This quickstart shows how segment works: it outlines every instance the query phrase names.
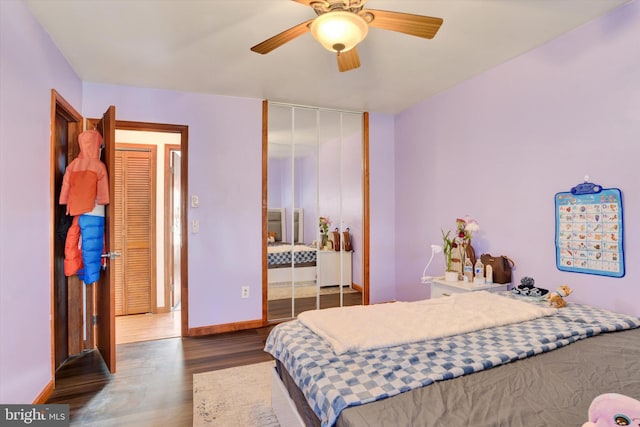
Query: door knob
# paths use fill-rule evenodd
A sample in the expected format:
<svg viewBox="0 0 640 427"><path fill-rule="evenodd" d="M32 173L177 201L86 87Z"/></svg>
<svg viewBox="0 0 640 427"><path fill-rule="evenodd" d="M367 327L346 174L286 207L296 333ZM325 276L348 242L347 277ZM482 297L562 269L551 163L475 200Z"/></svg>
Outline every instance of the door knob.
<svg viewBox="0 0 640 427"><path fill-rule="evenodd" d="M107 252L106 254L102 254L101 256L102 258L115 259L116 257L120 257L122 255L121 252Z"/></svg>

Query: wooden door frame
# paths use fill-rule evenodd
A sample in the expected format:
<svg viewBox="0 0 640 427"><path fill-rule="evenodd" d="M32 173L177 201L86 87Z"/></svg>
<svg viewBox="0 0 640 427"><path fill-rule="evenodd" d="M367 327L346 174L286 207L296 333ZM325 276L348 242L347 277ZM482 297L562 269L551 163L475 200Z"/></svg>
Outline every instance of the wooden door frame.
<svg viewBox="0 0 640 427"><path fill-rule="evenodd" d="M50 231L50 263L51 267L50 280L50 329L51 343L51 391L55 385L56 357L56 322L61 320L56 318L55 295L55 262L56 208L58 202L55 197L56 193L55 182L56 160L55 155L57 142L56 133L56 122L58 114L66 119L68 131L67 136L68 149L67 160L67 166L70 162L70 159L75 152L74 143L82 129L83 116L54 89L51 90L50 113Z"/></svg>
<svg viewBox="0 0 640 427"><path fill-rule="evenodd" d="M171 283L173 277L167 274L167 271L173 271L173 241L172 236L173 214L172 209L173 205L167 202L170 196L169 194L171 186L171 178L172 172L170 168L170 157L172 151L182 151L181 145L173 144L166 144L164 152L164 199L165 203L164 216L164 269L165 275L164 279L165 299L165 307L167 312L171 311L173 307L171 295L172 288ZM185 212L181 212L181 221L185 223ZM182 269L182 264L185 260L181 258L180 263ZM183 166L181 157L180 165ZM181 194L183 189L181 184Z"/></svg>
<svg viewBox="0 0 640 427"><path fill-rule="evenodd" d="M121 130L147 131L152 132L175 133L180 134L181 166L181 198L180 203L182 212L186 214L188 211L187 199L188 189L188 126L167 124L116 120L116 129ZM188 266L186 261L188 252L188 231L187 222L183 216L181 227L182 239L182 244L180 252L181 260L180 270L181 290L181 336L185 337L189 336L188 319Z"/></svg>

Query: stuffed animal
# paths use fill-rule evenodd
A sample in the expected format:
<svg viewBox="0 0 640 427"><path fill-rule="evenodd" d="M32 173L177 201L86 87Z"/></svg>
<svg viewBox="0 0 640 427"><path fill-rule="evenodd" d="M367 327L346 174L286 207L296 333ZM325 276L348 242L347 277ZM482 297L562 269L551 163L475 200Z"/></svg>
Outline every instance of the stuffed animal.
<svg viewBox="0 0 640 427"><path fill-rule="evenodd" d="M563 299L572 293L572 289L566 285L562 285L556 289L556 291L549 293L548 296L550 306L554 307L559 308L566 306L566 301Z"/></svg>
<svg viewBox="0 0 640 427"><path fill-rule="evenodd" d="M588 413L589 422L584 423L582 427L606 427L629 426L640 426L640 401L625 395L614 393L606 393L598 396L593 400L589 408Z"/></svg>

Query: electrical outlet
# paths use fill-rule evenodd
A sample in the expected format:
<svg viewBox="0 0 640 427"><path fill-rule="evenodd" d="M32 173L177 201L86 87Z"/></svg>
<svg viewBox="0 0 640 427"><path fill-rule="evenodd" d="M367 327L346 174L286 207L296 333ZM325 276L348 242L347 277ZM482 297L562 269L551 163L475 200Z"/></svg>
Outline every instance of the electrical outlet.
<svg viewBox="0 0 640 427"><path fill-rule="evenodd" d="M195 208L199 207L199 197L196 195L192 195L191 198L191 205L194 209Z"/></svg>
<svg viewBox="0 0 640 427"><path fill-rule="evenodd" d="M249 298L249 286L243 286L241 289L241 298Z"/></svg>
<svg viewBox="0 0 640 427"><path fill-rule="evenodd" d="M199 221L195 219L193 220L192 221L192 233L195 234L199 233Z"/></svg>

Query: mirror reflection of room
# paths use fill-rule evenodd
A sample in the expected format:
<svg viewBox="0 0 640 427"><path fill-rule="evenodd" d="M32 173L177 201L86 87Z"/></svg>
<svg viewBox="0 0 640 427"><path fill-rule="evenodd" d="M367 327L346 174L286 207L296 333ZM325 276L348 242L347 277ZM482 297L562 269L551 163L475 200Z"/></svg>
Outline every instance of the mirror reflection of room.
<svg viewBox="0 0 640 427"><path fill-rule="evenodd" d="M267 224L267 293L269 322L293 318L302 311L323 308L362 304L363 270L362 250L363 234L363 147L362 114L270 103L268 117L267 211L265 220Z"/></svg>

